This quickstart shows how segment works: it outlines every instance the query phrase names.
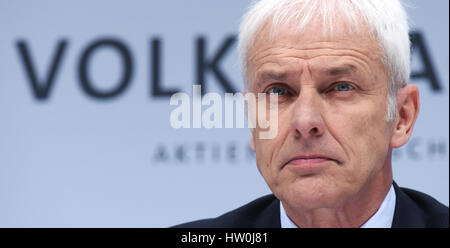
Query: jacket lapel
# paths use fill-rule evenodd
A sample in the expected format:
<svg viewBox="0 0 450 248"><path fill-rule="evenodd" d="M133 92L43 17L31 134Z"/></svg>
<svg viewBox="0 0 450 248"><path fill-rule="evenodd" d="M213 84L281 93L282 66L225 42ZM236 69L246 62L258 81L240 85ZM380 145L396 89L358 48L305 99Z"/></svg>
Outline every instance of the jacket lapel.
<svg viewBox="0 0 450 248"><path fill-rule="evenodd" d="M396 202L394 216L392 226L392 228L418 227L427 227L423 218L417 218L423 215L420 209L410 197L394 182L393 183L396 195Z"/></svg>

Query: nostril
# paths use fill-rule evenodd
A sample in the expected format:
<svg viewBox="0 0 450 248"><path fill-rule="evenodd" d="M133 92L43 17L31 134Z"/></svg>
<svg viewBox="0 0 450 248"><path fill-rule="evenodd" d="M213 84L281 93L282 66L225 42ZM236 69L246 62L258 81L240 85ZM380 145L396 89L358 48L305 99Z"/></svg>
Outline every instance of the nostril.
<svg viewBox="0 0 450 248"><path fill-rule="evenodd" d="M313 133L318 133L318 129L319 128L315 127L311 129L310 132Z"/></svg>

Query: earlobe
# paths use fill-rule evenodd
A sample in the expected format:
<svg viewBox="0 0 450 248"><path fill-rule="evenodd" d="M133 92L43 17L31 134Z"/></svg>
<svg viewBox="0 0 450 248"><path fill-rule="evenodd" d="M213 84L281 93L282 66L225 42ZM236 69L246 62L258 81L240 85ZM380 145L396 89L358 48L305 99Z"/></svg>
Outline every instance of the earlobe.
<svg viewBox="0 0 450 248"><path fill-rule="evenodd" d="M397 148L402 146L407 143L412 133L413 127L418 115L420 102L419 101L419 93L418 89L416 85L407 85L399 90L397 97L397 117L395 121L395 125L393 134L391 138L391 147Z"/></svg>

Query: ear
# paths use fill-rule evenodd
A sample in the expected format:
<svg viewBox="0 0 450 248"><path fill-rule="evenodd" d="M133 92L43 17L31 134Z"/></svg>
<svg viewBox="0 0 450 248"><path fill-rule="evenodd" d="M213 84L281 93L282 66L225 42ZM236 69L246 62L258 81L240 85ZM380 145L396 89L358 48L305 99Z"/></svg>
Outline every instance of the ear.
<svg viewBox="0 0 450 248"><path fill-rule="evenodd" d="M395 125L393 134L391 138L391 147L397 148L403 146L409 139L412 133L413 127L418 115L419 109L419 93L418 89L416 85L407 85L399 90L397 94L397 117L395 121Z"/></svg>

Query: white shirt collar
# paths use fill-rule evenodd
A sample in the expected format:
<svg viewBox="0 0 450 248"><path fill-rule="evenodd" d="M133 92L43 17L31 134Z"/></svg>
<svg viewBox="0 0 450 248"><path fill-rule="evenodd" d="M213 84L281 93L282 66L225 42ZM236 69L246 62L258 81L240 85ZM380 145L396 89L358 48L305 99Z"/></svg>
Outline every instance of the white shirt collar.
<svg viewBox="0 0 450 248"><path fill-rule="evenodd" d="M391 228L393 220L395 208L396 197L393 185L391 185L390 189L379 208L375 214L366 222L360 228ZM291 221L291 220L287 215L280 200L280 212L281 228L297 228L297 225Z"/></svg>

